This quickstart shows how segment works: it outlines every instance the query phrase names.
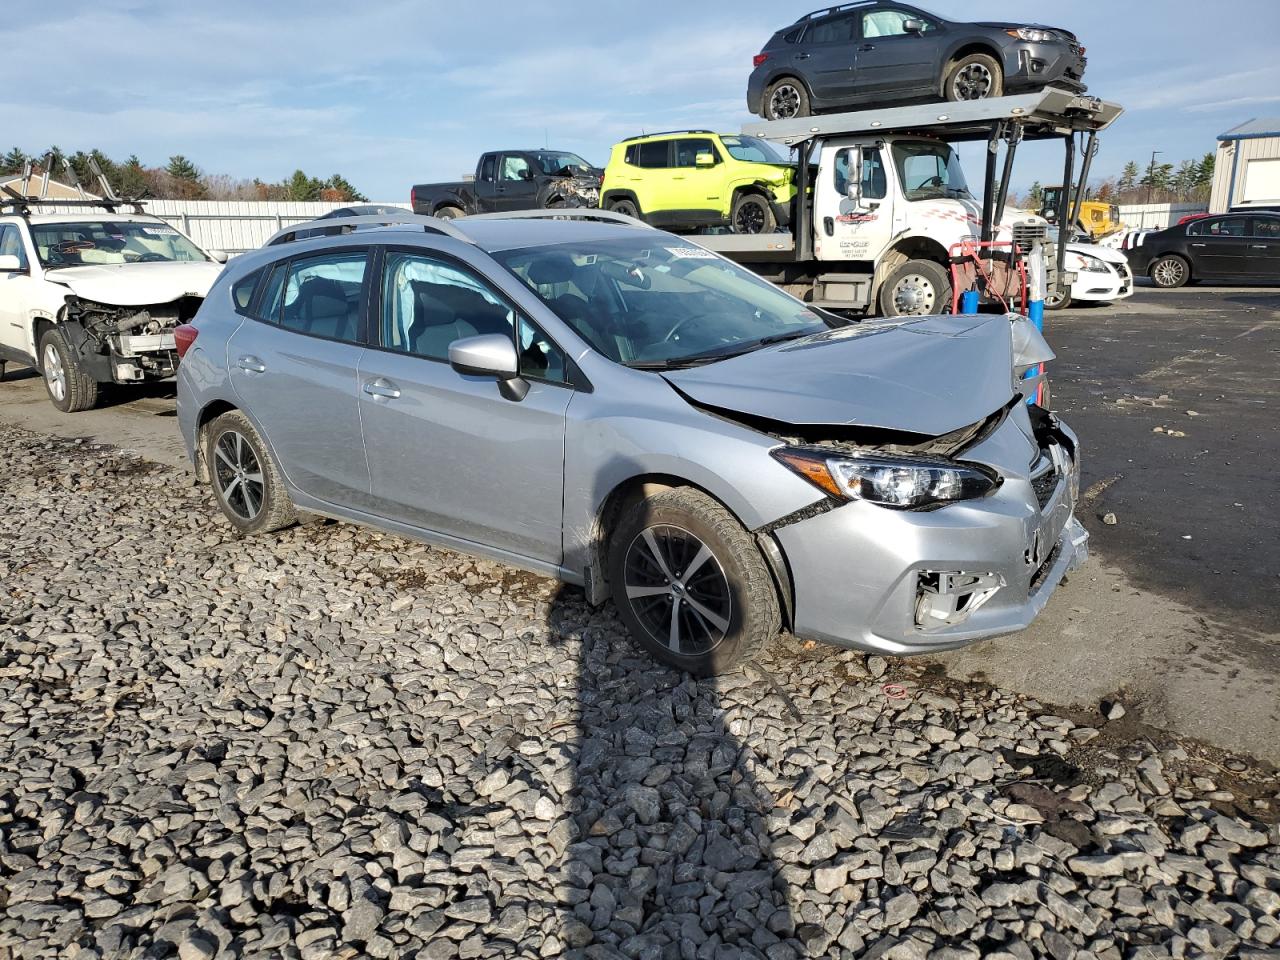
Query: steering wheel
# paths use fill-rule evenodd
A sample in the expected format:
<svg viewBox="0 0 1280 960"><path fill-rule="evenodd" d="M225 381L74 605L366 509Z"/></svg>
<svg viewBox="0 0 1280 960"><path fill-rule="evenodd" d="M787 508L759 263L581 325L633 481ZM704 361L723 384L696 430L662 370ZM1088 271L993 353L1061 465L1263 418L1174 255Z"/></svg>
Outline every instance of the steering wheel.
<svg viewBox="0 0 1280 960"><path fill-rule="evenodd" d="M667 333L660 342L664 343L670 342L683 327L693 321L713 316L712 312L703 312L690 315L680 320L673 326L669 329Z"/></svg>
<svg viewBox="0 0 1280 960"><path fill-rule="evenodd" d="M132 263L151 262L166 262L167 258L161 254L153 252L138 254L134 254L132 259L127 261Z"/></svg>
<svg viewBox="0 0 1280 960"><path fill-rule="evenodd" d="M921 187L942 187L945 185L943 179L937 175L920 184Z"/></svg>

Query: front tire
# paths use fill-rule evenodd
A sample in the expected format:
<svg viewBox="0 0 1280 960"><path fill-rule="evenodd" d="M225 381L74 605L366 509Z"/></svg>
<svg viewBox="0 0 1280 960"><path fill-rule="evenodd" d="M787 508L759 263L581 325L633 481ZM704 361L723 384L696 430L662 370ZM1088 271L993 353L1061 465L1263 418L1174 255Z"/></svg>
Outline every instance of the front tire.
<svg viewBox="0 0 1280 960"><path fill-rule="evenodd" d="M955 61L948 72L944 87L944 98L949 101L965 101L995 98L1003 95L1003 71L997 60L988 54L974 53Z"/></svg>
<svg viewBox="0 0 1280 960"><path fill-rule="evenodd" d="M731 223L734 234L760 234L773 232L778 224L771 205L766 198L758 194L748 193L740 193L734 200L731 216Z"/></svg>
<svg viewBox="0 0 1280 960"><path fill-rule="evenodd" d="M609 567L612 595L620 616L637 643L660 661L698 676L714 675L738 667L778 634L781 623L778 595L765 563L750 535L724 507L699 490L678 487L646 498L628 510L610 536Z"/></svg>
<svg viewBox="0 0 1280 960"><path fill-rule="evenodd" d="M885 317L902 316L922 316L950 312L952 290L948 271L935 262L926 260L908 260L893 271L880 288L878 300L880 314Z"/></svg>
<svg viewBox="0 0 1280 960"><path fill-rule="evenodd" d="M234 409L214 419L206 430L204 456L215 500L236 531L243 536L274 531L293 524L297 518L296 511L287 494L283 480L262 437L243 413Z"/></svg>
<svg viewBox="0 0 1280 960"><path fill-rule="evenodd" d="M1072 288L1068 285L1059 287L1057 291L1046 295L1044 302L1045 308L1052 311L1056 311L1066 309L1072 305Z"/></svg>
<svg viewBox="0 0 1280 960"><path fill-rule="evenodd" d="M91 409L98 403L98 381L87 373L78 358L70 348L62 331L55 328L46 332L40 343L40 368L50 400L57 409L65 413L79 412Z"/></svg>
<svg viewBox="0 0 1280 960"><path fill-rule="evenodd" d="M1190 266L1184 258L1174 254L1168 254L1160 257L1151 263L1148 272L1150 279L1159 287L1169 289L1177 288L1186 284L1190 278Z"/></svg>
<svg viewBox="0 0 1280 960"><path fill-rule="evenodd" d="M808 117L812 112L809 96L804 84L797 80L789 77L784 77L771 84L765 92L762 109L764 120L781 120Z"/></svg>

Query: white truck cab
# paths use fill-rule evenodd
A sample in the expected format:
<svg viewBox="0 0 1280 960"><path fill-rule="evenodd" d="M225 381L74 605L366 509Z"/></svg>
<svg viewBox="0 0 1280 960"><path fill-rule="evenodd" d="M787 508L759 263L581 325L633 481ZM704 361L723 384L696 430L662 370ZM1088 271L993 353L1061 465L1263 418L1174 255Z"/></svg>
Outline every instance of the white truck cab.
<svg viewBox="0 0 1280 960"><path fill-rule="evenodd" d="M747 124L744 133L792 146L799 152L798 193L791 233L701 236L699 243L745 265L816 304L833 309L880 312L883 316L939 313L951 309L951 266L956 245L966 241L1016 242L1024 259L1035 249L1046 258L1051 289L1070 286L1073 276L1053 268L1065 265L1049 221L1033 213L1006 208L1007 184L1017 144L1025 137L1066 139L1070 166L1077 132L1095 136L1121 113L1119 106L1051 88L1033 94L959 103L933 104ZM985 139L990 146L982 202L972 194L952 143ZM1002 141L1007 152L1001 185L995 182L996 155Z"/></svg>
<svg viewBox="0 0 1280 960"><path fill-rule="evenodd" d="M193 316L227 258L221 253L204 251L182 233L159 218L142 214L140 205L113 201L46 201L25 198L0 202L0 377L7 362L35 367L43 375L51 402L65 413L94 407L101 383L135 383L173 377L177 361L172 329Z"/></svg>

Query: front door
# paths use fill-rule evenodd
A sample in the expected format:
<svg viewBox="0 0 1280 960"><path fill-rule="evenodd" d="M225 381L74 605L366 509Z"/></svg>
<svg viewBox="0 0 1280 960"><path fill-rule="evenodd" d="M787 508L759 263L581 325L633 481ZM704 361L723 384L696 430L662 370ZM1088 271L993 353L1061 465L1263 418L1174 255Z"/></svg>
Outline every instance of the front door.
<svg viewBox="0 0 1280 960"><path fill-rule="evenodd" d="M364 349L362 327L367 251L359 249L332 252L282 263L274 268L258 312L263 319L245 321L228 342L228 361L232 383L246 410L263 430L290 482L303 492L329 503L360 508L368 506L369 473L365 460L360 421L358 367Z"/></svg>
<svg viewBox="0 0 1280 960"><path fill-rule="evenodd" d="M821 260L874 262L886 247L893 233L894 206L884 150L876 146L863 146L861 168L857 168L857 147L826 145L824 149L816 190L815 219L815 247ZM855 201L848 197L849 182L855 176L861 183L861 200Z"/></svg>
<svg viewBox="0 0 1280 960"><path fill-rule="evenodd" d="M684 211L699 211L701 215L689 219L690 225L704 225L724 207L722 170L723 160L712 139L704 137L692 138L681 138L674 141L673 167L671 171L672 181L672 208ZM711 165L698 166L697 159L699 155L709 155L714 159Z"/></svg>
<svg viewBox="0 0 1280 960"><path fill-rule="evenodd" d="M809 82L814 98L823 102L846 100L855 94L855 42L857 23L854 14L840 14L814 23L808 28L794 57L796 68Z"/></svg>
<svg viewBox="0 0 1280 960"><path fill-rule="evenodd" d="M903 9L879 9L859 15L861 37L857 46L855 80L859 94L870 94L935 88L935 65L940 58L940 36L936 24L911 11ZM913 19L921 21L926 29L920 32L908 32L904 27L905 22Z"/></svg>
<svg viewBox="0 0 1280 960"><path fill-rule="evenodd" d="M1235 278L1247 276L1251 239L1248 234L1249 218L1245 216L1224 216L1207 218L1191 222L1187 229L1187 247L1192 259L1192 271L1195 276L1218 278Z"/></svg>
<svg viewBox="0 0 1280 960"><path fill-rule="evenodd" d="M558 566L563 554L561 529L566 411L574 392L565 383L565 360L557 349L482 278L460 263L423 252L389 250L383 276L379 349L369 349L361 364L361 409L376 512L383 517ZM521 401L505 399L493 379L459 374L448 364L448 346L455 340L489 333L514 337L517 319L521 326L518 345L529 390Z"/></svg>
<svg viewBox="0 0 1280 960"><path fill-rule="evenodd" d="M499 165L495 207L498 211L533 209L537 204L537 185L534 179L536 172L527 156L519 153L508 153L502 155Z"/></svg>
<svg viewBox="0 0 1280 960"><path fill-rule="evenodd" d="M35 290L40 282L31 276L32 259L24 245L20 227L15 223L0 224L0 255L17 257L20 269L12 271L0 271L0 361L18 362L34 359L40 345L30 343L28 339L30 312L36 305Z"/></svg>
<svg viewBox="0 0 1280 960"><path fill-rule="evenodd" d="M1255 215L1252 219L1252 236L1250 240L1248 270L1251 277L1280 282L1280 215L1272 216Z"/></svg>
<svg viewBox="0 0 1280 960"><path fill-rule="evenodd" d="M482 156L473 190L478 212L493 212L497 210L498 186L497 177L498 165L500 154L494 153L487 153Z"/></svg>

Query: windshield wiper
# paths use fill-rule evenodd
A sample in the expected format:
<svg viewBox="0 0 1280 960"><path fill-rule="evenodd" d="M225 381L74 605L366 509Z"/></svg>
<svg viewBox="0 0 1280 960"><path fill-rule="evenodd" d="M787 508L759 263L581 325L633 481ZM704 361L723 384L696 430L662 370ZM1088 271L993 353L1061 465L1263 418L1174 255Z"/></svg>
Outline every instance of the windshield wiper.
<svg viewBox="0 0 1280 960"><path fill-rule="evenodd" d="M771 335L744 345L740 344L730 350L714 351L658 361L639 361L626 364L632 369L651 370L668 370L700 365L741 356L754 351L762 347L807 337L822 331L808 331Z"/></svg>

